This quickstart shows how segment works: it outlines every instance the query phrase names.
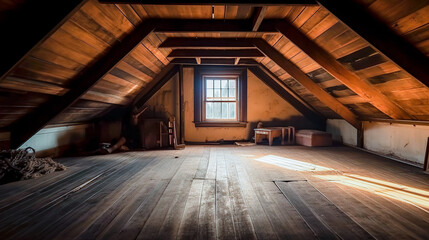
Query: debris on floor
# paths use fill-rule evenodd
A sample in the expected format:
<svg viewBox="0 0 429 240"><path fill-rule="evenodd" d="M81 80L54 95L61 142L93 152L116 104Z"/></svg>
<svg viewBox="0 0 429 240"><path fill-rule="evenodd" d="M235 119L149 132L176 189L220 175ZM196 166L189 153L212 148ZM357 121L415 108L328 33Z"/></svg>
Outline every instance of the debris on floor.
<svg viewBox="0 0 429 240"><path fill-rule="evenodd" d="M235 142L236 145L241 146L252 146L257 145L253 142Z"/></svg>
<svg viewBox="0 0 429 240"><path fill-rule="evenodd" d="M50 157L40 158L36 158L36 152L32 147L28 147L25 149L21 149L4 151L0 152L0 184L4 184L10 182L22 180L31 179L37 178L43 175L51 173L55 171L62 171L67 168L63 165L54 161Z"/></svg>

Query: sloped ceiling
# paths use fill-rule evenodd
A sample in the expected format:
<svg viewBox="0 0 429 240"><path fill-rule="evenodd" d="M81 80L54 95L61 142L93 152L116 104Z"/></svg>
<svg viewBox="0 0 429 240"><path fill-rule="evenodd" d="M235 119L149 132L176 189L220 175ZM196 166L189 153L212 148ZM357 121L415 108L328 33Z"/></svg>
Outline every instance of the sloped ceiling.
<svg viewBox="0 0 429 240"><path fill-rule="evenodd" d="M40 42L0 80L0 129L7 127L45 102L57 100L73 87L74 79L108 53L110 49L146 19L152 18L212 19L212 6L117 4L101 4L95 0L87 0L53 32ZM142 42L70 107L54 119L51 123L64 123L88 121L104 113L114 106L130 104L136 95L173 60L167 57L173 49L157 47L169 37L250 38L262 38L303 71L317 84L349 109L360 118L390 118L366 99L361 97L327 72L316 62L280 33L276 32L233 33L187 32L152 32ZM340 21L326 9L318 5L308 6L297 6L267 6L265 19L284 19L289 22L348 69L385 95L414 119L421 120L429 120L429 89L379 52L366 41ZM395 32L409 41L424 54L429 55L429 0L359 0L358 2ZM328 118L340 118L337 114L297 81L287 72L268 57L253 58L262 64L316 110ZM237 6L215 5L214 10L214 19L251 19L256 7L243 5ZM14 8L18 8L22 1L5 1L1 10L2 14Z"/></svg>

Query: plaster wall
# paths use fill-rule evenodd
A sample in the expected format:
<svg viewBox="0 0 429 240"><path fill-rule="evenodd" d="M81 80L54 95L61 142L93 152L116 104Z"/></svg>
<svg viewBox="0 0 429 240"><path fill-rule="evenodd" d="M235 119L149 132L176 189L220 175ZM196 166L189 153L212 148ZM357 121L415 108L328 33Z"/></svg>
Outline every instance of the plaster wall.
<svg viewBox="0 0 429 240"><path fill-rule="evenodd" d="M92 128L92 124L78 124L80 125L75 125L52 127L47 127L42 129L33 136L23 144L20 148L24 149L28 147L31 147L35 149L37 154L35 155L42 157L47 156L51 156L56 157L62 155L67 149L72 150L78 148L84 142L91 138L91 134L90 133Z"/></svg>
<svg viewBox="0 0 429 240"><path fill-rule="evenodd" d="M429 135L429 126L390 123L384 122L371 122L363 121L364 148L371 151L385 155L423 165L427 143ZM357 136L357 131L349 124L345 120L335 119L329 119L327 122L327 131L333 134L334 139L341 140L344 144L356 146Z"/></svg>
<svg viewBox="0 0 429 240"><path fill-rule="evenodd" d="M346 145L355 146L357 146L357 130L350 124L346 121L342 119L329 119L328 118L327 123L326 131L332 134L333 141L342 143Z"/></svg>

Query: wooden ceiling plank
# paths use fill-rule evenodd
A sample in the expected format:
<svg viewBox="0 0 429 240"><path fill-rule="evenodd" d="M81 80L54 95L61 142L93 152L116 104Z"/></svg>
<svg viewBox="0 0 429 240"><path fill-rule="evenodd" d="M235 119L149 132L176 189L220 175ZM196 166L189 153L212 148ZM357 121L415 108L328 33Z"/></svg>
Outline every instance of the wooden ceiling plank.
<svg viewBox="0 0 429 240"><path fill-rule="evenodd" d="M285 21L281 22L278 22L276 26L279 31L287 38L297 46L311 58L321 66L329 73L357 94L364 98L368 99L369 102L385 114L394 119L413 119L413 117L374 87L337 61L335 58L307 37L292 25Z"/></svg>
<svg viewBox="0 0 429 240"><path fill-rule="evenodd" d="M352 1L345 1L334 2L326 0L319 0L318 2L345 24L367 41L380 52L399 66L424 84L429 87L429 58L426 56L410 43L398 35L386 25L369 13L367 11L364 7Z"/></svg>
<svg viewBox="0 0 429 240"><path fill-rule="evenodd" d="M26 115L11 125L10 128L12 133L11 140L11 148L17 148L43 127L51 120L64 111L64 110L75 102L83 95L95 84L101 79L125 57L149 34L152 32L155 26L155 22L151 21L146 21L141 24L121 41L120 43L114 45L109 52L98 61L91 67L83 71L73 82L73 88L65 94L58 100L48 102L40 106L34 111Z"/></svg>
<svg viewBox="0 0 429 240"><path fill-rule="evenodd" d="M193 49L175 49L169 54L168 58L195 58L199 57L204 58L231 58L242 57L247 58L258 57L262 57L264 56L259 50L255 49L249 49L227 50L215 50Z"/></svg>
<svg viewBox="0 0 429 240"><path fill-rule="evenodd" d="M361 123L356 115L332 96L315 83L303 72L295 65L287 59L279 52L262 39L255 39L254 42L255 46L268 57L287 72L303 86L309 91L323 103L348 122L357 129L361 129Z"/></svg>
<svg viewBox="0 0 429 240"><path fill-rule="evenodd" d="M1 38L2 63L0 66L0 81L23 59L30 53L30 50L36 48L54 33L87 1L76 0L68 1L56 7L55 11L52 11L52 6L57 5L58 2L51 0L45 1L28 1L21 7L14 11L8 12L3 16L3 20L0 24L0 28L7 36Z"/></svg>

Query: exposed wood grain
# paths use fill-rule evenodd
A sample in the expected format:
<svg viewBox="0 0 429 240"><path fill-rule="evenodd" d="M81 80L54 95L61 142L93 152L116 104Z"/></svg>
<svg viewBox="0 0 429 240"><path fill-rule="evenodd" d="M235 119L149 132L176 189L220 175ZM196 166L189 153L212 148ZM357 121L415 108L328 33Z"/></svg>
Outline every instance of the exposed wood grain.
<svg viewBox="0 0 429 240"><path fill-rule="evenodd" d="M279 65L315 96L322 102L332 109L335 112L342 117L357 129L361 129L361 125L354 113L352 112L338 101L332 96L315 83L303 72L296 66L288 60L280 53L263 40L257 41L255 39L254 43L258 48L261 51L268 57Z"/></svg>
<svg viewBox="0 0 429 240"><path fill-rule="evenodd" d="M389 116L396 119L412 119L413 117L376 89L351 71L347 69L328 53L316 44L310 40L298 30L291 25L285 22L280 22L277 26L280 32L292 41L308 55L324 68L328 72L348 87L357 94L364 98L368 99L373 105Z"/></svg>

